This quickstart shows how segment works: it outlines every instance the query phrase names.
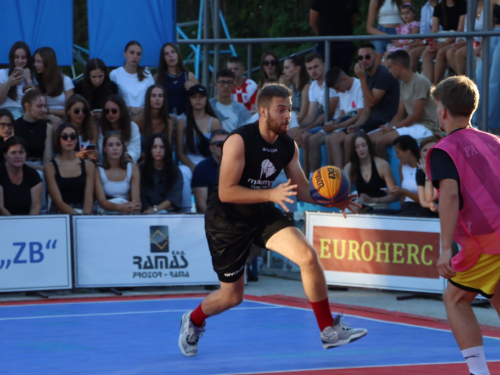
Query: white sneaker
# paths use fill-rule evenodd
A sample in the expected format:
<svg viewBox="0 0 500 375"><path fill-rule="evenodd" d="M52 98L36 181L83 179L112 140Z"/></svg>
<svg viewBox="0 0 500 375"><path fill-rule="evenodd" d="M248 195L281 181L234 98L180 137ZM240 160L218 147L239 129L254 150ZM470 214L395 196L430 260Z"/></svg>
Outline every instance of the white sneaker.
<svg viewBox="0 0 500 375"><path fill-rule="evenodd" d="M367 335L368 331L363 328L350 328L348 324L341 322L342 315L337 315L334 320L334 325L327 327L321 332L320 337L323 343L324 349L329 349L348 344L361 338Z"/></svg>
<svg viewBox="0 0 500 375"><path fill-rule="evenodd" d="M181 329L179 338L178 343L180 349L183 355L190 357L191 356L196 356L198 352L198 343L199 339L205 331L205 322L203 327L197 327L192 323L190 319L190 315L193 310L190 310L183 315L181 321Z"/></svg>

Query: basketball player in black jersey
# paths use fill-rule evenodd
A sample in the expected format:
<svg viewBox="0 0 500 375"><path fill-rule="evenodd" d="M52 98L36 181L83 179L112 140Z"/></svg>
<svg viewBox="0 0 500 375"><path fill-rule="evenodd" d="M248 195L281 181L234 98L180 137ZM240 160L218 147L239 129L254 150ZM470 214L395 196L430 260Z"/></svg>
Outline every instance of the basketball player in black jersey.
<svg viewBox="0 0 500 375"><path fill-rule="evenodd" d="M367 335L367 329L353 329L341 322L339 316L333 318L330 310L324 273L316 252L299 229L294 224L275 204L279 205L288 212L286 203L294 203L289 197L296 195L298 200L315 204L309 193L309 184L299 163L299 150L292 138L287 134L291 115L291 90L279 83L263 87L258 96L257 105L260 117L258 122L240 127L233 131L224 143L218 183L211 193L205 217L205 229L214 268L220 281L220 289L208 295L196 309L185 313L182 318L179 346L185 356L197 356L199 336L205 331L205 319L223 312L242 303L244 294L244 276L245 264L252 243L279 253L300 266L304 290L312 306L321 332L320 337L325 349L341 346ZM289 181L272 189L272 184L283 168ZM352 196L336 206L345 213L346 209L360 206L351 201Z"/></svg>

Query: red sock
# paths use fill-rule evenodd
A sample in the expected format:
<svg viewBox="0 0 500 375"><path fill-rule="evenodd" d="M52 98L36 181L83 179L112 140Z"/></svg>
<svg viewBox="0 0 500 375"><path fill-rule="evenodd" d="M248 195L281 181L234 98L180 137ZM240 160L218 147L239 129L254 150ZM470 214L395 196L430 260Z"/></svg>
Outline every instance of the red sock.
<svg viewBox="0 0 500 375"><path fill-rule="evenodd" d="M193 324L198 327L202 327L205 321L208 316L204 313L202 309L202 305L201 304L190 314L190 318Z"/></svg>
<svg viewBox="0 0 500 375"><path fill-rule="evenodd" d="M310 302L317 320L321 333L327 326L333 326L334 321L331 313L328 298L324 299L324 300L316 302Z"/></svg>

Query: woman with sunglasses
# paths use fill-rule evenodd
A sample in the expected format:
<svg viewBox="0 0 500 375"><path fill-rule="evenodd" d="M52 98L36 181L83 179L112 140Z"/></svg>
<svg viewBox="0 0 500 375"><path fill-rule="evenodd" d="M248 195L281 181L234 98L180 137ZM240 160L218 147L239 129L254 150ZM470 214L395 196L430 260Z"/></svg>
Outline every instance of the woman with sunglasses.
<svg viewBox="0 0 500 375"><path fill-rule="evenodd" d="M43 190L42 180L37 171L25 164L26 156L26 143L21 137L13 136L8 139L5 143L2 152L6 162L0 165L0 186L2 189L3 201L0 201L0 208L3 215L40 215Z"/></svg>
<svg viewBox="0 0 500 375"><path fill-rule="evenodd" d="M261 58L260 71L260 79L258 85L258 90L261 90L265 83L269 79L276 79L280 83L288 85L288 83L285 77L282 73L282 68L278 56L272 51L267 51L262 54Z"/></svg>
<svg viewBox="0 0 500 375"><path fill-rule="evenodd" d="M54 214L91 214L93 209L94 199L94 184L95 168L92 162L80 159L75 153L78 143L78 133L76 127L67 123L63 123L56 129L56 136L55 151L58 155L49 163L44 166L44 173L48 191L52 200L52 204L49 213Z"/></svg>
<svg viewBox="0 0 500 375"><path fill-rule="evenodd" d="M14 126L15 122L14 118L12 114L9 110L5 108L1 108L0 111L0 163L4 162L3 161L3 153L1 152L3 145L6 140L14 135Z"/></svg>
<svg viewBox="0 0 500 375"><path fill-rule="evenodd" d="M141 140L139 128L135 122L131 121L125 102L119 95L111 95L105 103L104 108L104 115L101 119L100 124L100 130L98 142L98 149L102 154L103 144L103 138L110 132L119 132L127 149L126 156L129 161L136 163L140 156L141 146Z"/></svg>
<svg viewBox="0 0 500 375"><path fill-rule="evenodd" d="M74 86L72 80L67 76L59 72L56 54L52 48L48 47L42 47L35 51L34 56L35 82L38 86L39 91L47 97L47 113L46 120L48 115L54 115L60 118L64 118L65 112L65 102L74 92Z"/></svg>
<svg viewBox="0 0 500 375"><path fill-rule="evenodd" d="M30 85L34 82L32 81L33 73L33 67L31 53L28 45L25 42L19 41L12 45L9 54L9 68L0 70L0 107L8 109L13 115L15 119L19 118L23 116L23 112L21 104L21 100L23 95L23 89L25 85Z"/></svg>
<svg viewBox="0 0 500 375"><path fill-rule="evenodd" d="M175 122L178 116L186 114L186 103L188 99L187 93L190 87L199 83L194 74L186 69L183 63L182 55L178 46L172 43L165 43L162 47L160 51L159 65L158 72L155 78L156 84L163 86L168 96L168 110Z"/></svg>
<svg viewBox="0 0 500 375"><path fill-rule="evenodd" d="M152 134L147 139L145 161L141 168L141 196L143 212L153 214L180 211L182 207L183 177L179 169L173 160L171 148L165 134Z"/></svg>
<svg viewBox="0 0 500 375"><path fill-rule="evenodd" d="M100 207L99 213L122 213L127 214L138 213L141 211L140 190L140 172L138 166L127 161L126 154L126 146L120 133L114 133L108 133L104 138L102 156L103 161L102 166L97 169L95 175L95 194Z"/></svg>
<svg viewBox="0 0 500 375"><path fill-rule="evenodd" d="M124 53L125 61L124 66L117 68L110 73L110 78L118 87L120 96L124 99L128 110L132 115L136 115L143 111L145 93L148 87L154 84L154 79L150 72L143 67L139 66L142 55L142 47L138 41L131 41L126 45Z"/></svg>
<svg viewBox="0 0 500 375"><path fill-rule="evenodd" d="M285 60L283 73L285 78L290 84L290 88L293 92L292 101L292 110L296 113L299 124L307 115L309 104L308 94L310 85L309 80L310 79L305 66L303 57L296 55L292 55Z"/></svg>
<svg viewBox="0 0 500 375"><path fill-rule="evenodd" d="M97 162L99 153L96 148L98 137L98 129L92 120L88 103L82 95L74 94L68 100L65 107L66 115L66 123L70 123L76 128L78 136L77 152L76 156L82 159L90 158Z"/></svg>

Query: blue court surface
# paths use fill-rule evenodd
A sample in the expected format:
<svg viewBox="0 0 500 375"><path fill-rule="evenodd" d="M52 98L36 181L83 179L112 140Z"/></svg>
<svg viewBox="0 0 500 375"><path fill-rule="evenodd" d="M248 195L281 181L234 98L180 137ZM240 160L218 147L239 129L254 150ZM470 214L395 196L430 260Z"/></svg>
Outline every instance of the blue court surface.
<svg viewBox="0 0 500 375"><path fill-rule="evenodd" d="M312 311L308 309L245 300L239 307L207 320L207 331L200 340L200 349L198 357L186 358L180 352L177 344L181 317L184 312L195 307L201 302L201 298L163 299L0 306L0 374L232 374L282 372L305 370L307 374L319 373L320 369L340 369L402 365L463 363L463 358L450 331L446 330L345 315L344 320L354 327L366 327L369 332L365 338L340 348L326 351L322 348L317 325ZM500 337L486 337L484 341L486 356L489 361L500 361Z"/></svg>

